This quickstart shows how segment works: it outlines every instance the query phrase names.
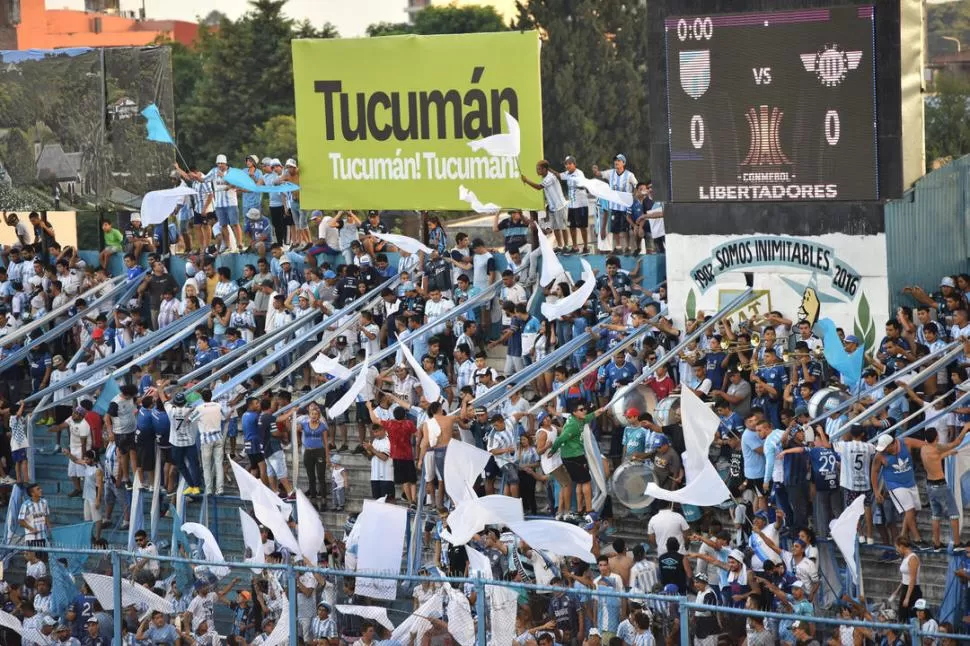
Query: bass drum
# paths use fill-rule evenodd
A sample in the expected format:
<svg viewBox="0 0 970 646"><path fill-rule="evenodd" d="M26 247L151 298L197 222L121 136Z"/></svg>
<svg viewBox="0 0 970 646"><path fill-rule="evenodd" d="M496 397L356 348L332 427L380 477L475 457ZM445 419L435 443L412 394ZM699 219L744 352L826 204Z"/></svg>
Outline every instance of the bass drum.
<svg viewBox="0 0 970 646"><path fill-rule="evenodd" d="M680 395L671 395L661 401L657 406L654 413L654 417L655 423L663 427L678 423L680 422Z"/></svg>
<svg viewBox="0 0 970 646"><path fill-rule="evenodd" d="M849 394L839 388L830 386L817 391L811 398L808 403L809 416L813 419L824 417L829 411L833 410L849 398Z"/></svg>
<svg viewBox="0 0 970 646"><path fill-rule="evenodd" d="M656 395L653 390L648 387L641 384L629 391L612 403L610 410L613 416L618 423L623 426L630 426L637 420L631 420L626 417L626 411L631 408L635 408L642 413L647 412L653 414L657 406L657 400Z"/></svg>
<svg viewBox="0 0 970 646"><path fill-rule="evenodd" d="M624 463L615 470L611 480L611 486L614 497L624 506L632 510L643 510L653 502L654 498L645 494L646 489L648 484L654 481L653 474L653 463L649 461L642 462L633 461Z"/></svg>

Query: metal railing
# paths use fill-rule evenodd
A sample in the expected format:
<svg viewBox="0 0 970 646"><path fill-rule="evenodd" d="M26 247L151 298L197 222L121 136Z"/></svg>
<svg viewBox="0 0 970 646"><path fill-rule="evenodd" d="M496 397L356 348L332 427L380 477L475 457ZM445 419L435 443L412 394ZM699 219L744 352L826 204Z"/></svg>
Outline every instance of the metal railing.
<svg viewBox="0 0 970 646"><path fill-rule="evenodd" d="M424 576L391 572L363 572L275 563L215 562L203 559L159 555L151 557L161 565L213 568L227 567L230 572L258 569L284 573L280 582L291 601L285 606L289 628L288 644L298 645L300 619L297 600L297 579L304 573L315 574L338 581L363 577L384 581L396 581L395 590L408 589L423 582L460 586L472 585L475 591L474 616L471 620L476 643L483 646L489 642L489 628L493 634L497 627L489 624L489 592L497 588L542 595L562 593L577 594L576 589L521 582L475 577ZM625 599L661 611L654 613L655 618L662 617L679 632L677 643L686 646L692 645L697 613L716 614L722 617L755 618L777 622L802 622L826 629L846 626L881 631L893 630L900 636L908 637L910 644L920 644L922 638L948 639L961 643L970 643L970 635L922 631L916 618L907 623L891 623L820 616L799 615L699 603L687 596L621 591L597 588L580 591L583 598L600 602L612 599ZM126 550L99 550L71 547L37 547L12 544L0 544L0 551L24 552L29 551L60 555L95 557L109 560L110 566L114 643L122 643L123 610L125 603L126 580L132 575L127 566L143 556ZM397 602L410 602L409 596L396 595L395 600L372 606L395 612L391 605Z"/></svg>

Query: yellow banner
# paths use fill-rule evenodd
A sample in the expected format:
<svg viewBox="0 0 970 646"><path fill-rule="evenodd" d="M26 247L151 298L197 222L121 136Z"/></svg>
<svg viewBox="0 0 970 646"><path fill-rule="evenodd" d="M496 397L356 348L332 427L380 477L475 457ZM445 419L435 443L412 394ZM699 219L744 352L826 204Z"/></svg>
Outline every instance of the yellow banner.
<svg viewBox="0 0 970 646"><path fill-rule="evenodd" d="M540 43L537 32L503 32L499 33L347 39L294 40L292 44L302 207L309 209L406 209L469 210L468 204L458 199L460 184L475 193L481 201L507 208L541 208L543 195L520 182L519 168L536 182L535 163L542 158L542 134L539 53ZM487 151L509 146L509 137L493 146L468 145L496 135L509 135L516 121L519 129L518 156L494 156Z"/></svg>

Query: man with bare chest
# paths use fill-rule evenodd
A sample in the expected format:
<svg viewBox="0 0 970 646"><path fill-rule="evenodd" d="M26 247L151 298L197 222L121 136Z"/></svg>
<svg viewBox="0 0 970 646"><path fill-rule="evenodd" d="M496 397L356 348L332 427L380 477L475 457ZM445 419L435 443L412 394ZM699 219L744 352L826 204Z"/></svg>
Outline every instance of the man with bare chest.
<svg viewBox="0 0 970 646"><path fill-rule="evenodd" d="M946 517L950 523L954 550L963 550L964 546L960 539L959 528L959 513L954 496L946 481L943 463L943 459L955 452L970 429L970 423L964 425L959 435L949 444L941 444L935 427L925 431L926 443L921 449L920 456L927 474L927 486L932 518L933 549L942 549L941 536L941 521Z"/></svg>

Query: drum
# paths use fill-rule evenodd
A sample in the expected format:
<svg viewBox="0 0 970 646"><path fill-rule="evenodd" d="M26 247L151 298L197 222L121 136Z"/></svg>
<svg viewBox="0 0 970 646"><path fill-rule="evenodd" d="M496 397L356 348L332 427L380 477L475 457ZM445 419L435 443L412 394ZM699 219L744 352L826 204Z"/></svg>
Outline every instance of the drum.
<svg viewBox="0 0 970 646"><path fill-rule="evenodd" d="M655 423L663 427L679 423L680 421L680 395L671 395L660 402L655 409L654 414Z"/></svg>
<svg viewBox="0 0 970 646"><path fill-rule="evenodd" d="M829 386L818 391L811 397L808 403L808 411L811 418L816 419L824 416L830 411L834 409L849 398L849 394L837 387Z"/></svg>
<svg viewBox="0 0 970 646"><path fill-rule="evenodd" d="M613 416L620 425L627 426L632 425L635 420L627 419L625 414L628 409L635 408L642 413L646 412L654 414L657 404L657 400L655 392L647 386L641 384L626 393L621 397L617 398L609 408ZM621 393L625 388L621 387Z"/></svg>
<svg viewBox="0 0 970 646"><path fill-rule="evenodd" d="M632 461L623 463L615 471L611 480L611 486L615 499L629 509L638 510L647 508L653 501L653 497L645 495L647 485L653 481L653 463L649 461L643 462Z"/></svg>

